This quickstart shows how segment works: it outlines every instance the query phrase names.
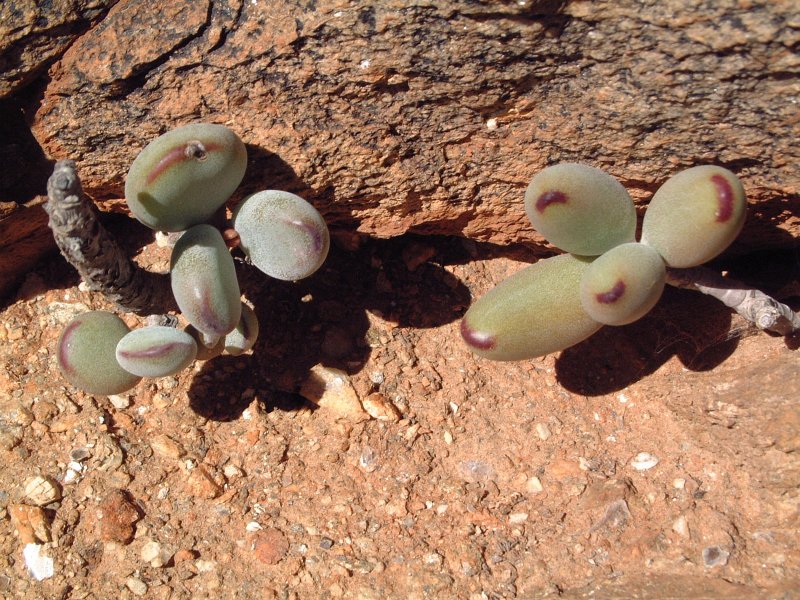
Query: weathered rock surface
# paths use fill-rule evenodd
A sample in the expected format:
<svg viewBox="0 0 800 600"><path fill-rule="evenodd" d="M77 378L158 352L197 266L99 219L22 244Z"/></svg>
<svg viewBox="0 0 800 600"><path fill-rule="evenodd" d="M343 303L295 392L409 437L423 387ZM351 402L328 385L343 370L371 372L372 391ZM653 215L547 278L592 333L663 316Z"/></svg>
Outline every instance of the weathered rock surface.
<svg viewBox="0 0 800 600"><path fill-rule="evenodd" d="M87 192L107 209L121 200L127 166L148 140L174 126L197 120L225 123L236 130L249 145L249 169L241 194L265 187L297 191L320 208L333 227L386 238L408 232L457 235L504 244L522 241L544 249L544 241L529 225L522 207L522 194L530 176L549 163L573 159L606 168L626 185L642 207L659 184L678 169L701 163L721 163L741 176L751 201L751 216L733 251L789 245L798 231L799 133L797 101L800 96L800 22L793 0L700 2L598 2L543 0L520 1L384 2L176 1L158 9L143 0L123 0L113 5L99 24L77 39L51 68L41 96L27 106L34 134L49 157L77 159Z"/></svg>

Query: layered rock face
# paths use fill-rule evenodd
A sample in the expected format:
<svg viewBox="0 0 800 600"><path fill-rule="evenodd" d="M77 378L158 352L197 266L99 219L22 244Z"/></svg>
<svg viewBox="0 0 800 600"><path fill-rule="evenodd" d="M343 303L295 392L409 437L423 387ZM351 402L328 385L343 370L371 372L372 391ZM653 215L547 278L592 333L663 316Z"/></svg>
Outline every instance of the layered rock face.
<svg viewBox="0 0 800 600"><path fill-rule="evenodd" d="M793 1L686 3L675 0L656 2L509 1L381 2L242 0L179 0L163 6L141 0L64 2L47 3L51 10L3 6L9 34L0 48L0 94L17 101L36 140L47 157L76 159L87 193L106 209L121 205L126 168L147 141L175 126L195 121L221 122L236 130L249 147L248 177L238 195L264 188L284 189L302 195L320 209L333 228L387 238L408 232L455 235L502 244L523 242L545 251L547 245L526 220L521 199L530 177L546 165L562 161L585 162L605 169L621 180L642 207L668 175L692 165L715 162L732 170L743 180L751 207L748 223L733 252L789 245L798 229L798 124L800 24Z"/></svg>

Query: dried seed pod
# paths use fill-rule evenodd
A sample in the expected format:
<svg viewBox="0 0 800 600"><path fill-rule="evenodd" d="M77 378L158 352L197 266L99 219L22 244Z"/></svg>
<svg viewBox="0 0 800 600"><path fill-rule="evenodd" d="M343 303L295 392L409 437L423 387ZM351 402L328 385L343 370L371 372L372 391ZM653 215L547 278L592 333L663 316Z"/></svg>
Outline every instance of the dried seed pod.
<svg viewBox="0 0 800 600"><path fill-rule="evenodd" d="M329 249L329 233L326 223L318 211L309 203L297 195L285 191L265 190L247 197L236 207L233 217L233 224L240 237L240 247L256 267L268 275L280 280L293 281L308 277L323 264Z"/></svg>
<svg viewBox="0 0 800 600"><path fill-rule="evenodd" d="M132 331L121 338L116 347L116 358L120 365L126 370L142 377L162 377L174 374L185 368L194 360L197 353L197 346L194 339L186 332L167 326L151 326Z"/></svg>
<svg viewBox="0 0 800 600"><path fill-rule="evenodd" d="M546 168L534 176L526 191L525 198L526 213L534 226L548 241L564 251L587 256L597 256L617 245L634 241L636 222L635 209L631 198L623 186L610 175L599 169L582 164L572 163L562 163Z"/></svg>
<svg viewBox="0 0 800 600"><path fill-rule="evenodd" d="M633 242L616 246L594 260L583 275L580 285L580 296L582 304L589 316L601 323L609 325L622 325L633 322L643 316L655 305L662 294L666 278L666 267L662 258L654 249L643 244Z"/></svg>
<svg viewBox="0 0 800 600"><path fill-rule="evenodd" d="M208 220L228 199L243 179L247 162L246 147L236 134L225 126L205 123L197 123L176 128L155 139L143 149L132 164L126 179L125 196L132 213L144 224L154 229L164 231L180 231Z"/></svg>
<svg viewBox="0 0 800 600"><path fill-rule="evenodd" d="M681 172L668 179L657 191L650 202L644 217L642 228L642 242L656 249L671 268L686 268L697 266L714 258L727 248L740 232L744 224L746 213L746 197L742 184L733 173L721 167L706 165L691 168Z"/></svg>
<svg viewBox="0 0 800 600"><path fill-rule="evenodd" d="M476 301L467 312L461 321L461 334L468 346L478 355L494 360L510 361L536 357L561 350L578 343L597 331L602 325L590 317L582 307L579 294L579 284L590 263L590 259L566 254L542 260L514 274Z"/></svg>
<svg viewBox="0 0 800 600"><path fill-rule="evenodd" d="M58 341L57 360L60 369L65 378L73 385L90 394L105 395L119 394L133 388L141 378L123 369L118 363L115 356L116 346L120 339L130 331L126 324L115 314L104 311L92 311L77 316L65 328Z"/></svg>
<svg viewBox="0 0 800 600"><path fill-rule="evenodd" d="M233 259L219 231L210 225L201 224L188 229L176 243L171 256L171 283L176 302L187 320L197 329L207 336L213 338L224 336L235 328L241 316L241 305L240 292Z"/></svg>

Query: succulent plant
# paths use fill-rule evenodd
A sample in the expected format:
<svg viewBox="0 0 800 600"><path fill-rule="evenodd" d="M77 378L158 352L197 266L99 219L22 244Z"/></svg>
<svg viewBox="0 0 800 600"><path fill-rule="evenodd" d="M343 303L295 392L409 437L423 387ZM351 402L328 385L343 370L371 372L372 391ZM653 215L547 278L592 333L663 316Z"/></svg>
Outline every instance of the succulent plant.
<svg viewBox="0 0 800 600"><path fill-rule="evenodd" d="M195 360L209 360L223 352L237 356L253 348L260 330L255 311L242 301L235 262L220 230L206 223L224 205L243 178L247 159L245 146L235 133L223 126L198 123L177 128L152 141L133 162L126 183L126 195L132 214L146 225L160 231L180 232L172 250L169 279L169 311L176 305L189 323L184 330L168 325L153 325L132 331L112 312L89 312L70 323L59 340L58 363L67 381L89 393L104 395L119 393L134 386L143 377L161 377L181 371ZM241 248L255 265L274 278L295 281L317 271L327 256L330 241L326 223L313 206L295 194L270 190L251 195L237 208L234 221ZM100 273L90 284L115 298L132 298L141 315L142 299L167 297L168 293L151 293L125 287L164 283L160 277L140 277L141 272L122 252L95 217L89 202L83 196L73 161L59 161L48 185L50 224L63 254L89 279ZM85 247L102 246L103 252L75 252L75 231L94 236ZM115 254L112 261L102 262L108 253ZM83 248L83 237L76 246Z"/></svg>
<svg viewBox="0 0 800 600"><path fill-rule="evenodd" d="M241 305L240 292L233 259L219 230L209 225L201 224L192 227L180 237L173 248L170 266L172 290L179 308L191 325L207 336L210 342L227 334L235 328L241 316Z"/></svg>
<svg viewBox="0 0 800 600"><path fill-rule="evenodd" d="M302 279L314 273L324 261L329 249L329 235L324 219L312 205L297 195L287 192L275 190L267 190L250 195L241 202L234 211L233 224L240 237L240 247L254 265L263 272L277 279L291 281Z"/></svg>
<svg viewBox="0 0 800 600"><path fill-rule="evenodd" d="M681 172L668 179L656 192L650 202L642 223L642 242L655 248L670 267L681 268L693 267L709 261L725 250L738 235L743 227L746 211L746 198L742 184L736 176L728 170L717 166L706 165L691 168Z"/></svg>
<svg viewBox="0 0 800 600"><path fill-rule="evenodd" d="M564 349L581 341L604 325L625 325L642 317L657 303L668 280L667 267L694 267L718 255L735 239L743 225L747 203L742 185L732 172L717 166L698 166L673 176L656 192L644 216L641 242L635 242L636 217L633 202L622 186L608 174L583 164L565 163L549 167L534 176L525 194L526 212L536 228L550 242L570 254L545 259L513 275L475 302L462 319L461 332L465 342L477 355L496 360L515 360L534 357ZM784 320L793 323L790 310ZM684 285L676 278L669 283Z"/></svg>
<svg viewBox="0 0 800 600"><path fill-rule="evenodd" d="M197 353L197 345L194 339L188 333L169 326L149 326L129 332L119 340L115 350L116 358L120 366L127 371L141 377L163 377L177 373L192 363Z"/></svg>
<svg viewBox="0 0 800 600"><path fill-rule="evenodd" d="M144 225L160 231L181 231L208 220L228 199L242 181L247 166L247 154L245 145L234 132L222 125L199 123L176 128L155 139L141 151L132 164L126 178L125 195L130 210Z"/></svg>
<svg viewBox="0 0 800 600"><path fill-rule="evenodd" d="M105 311L91 311L76 316L66 327L61 334L57 346L57 362L63 376L74 386L91 394L106 395L118 394L133 388L142 378L123 369L116 361L115 352L117 344L130 330L123 320L113 313Z"/></svg>
<svg viewBox="0 0 800 600"><path fill-rule="evenodd" d="M610 175L599 169L578 163L561 163L546 168L533 177L525 193L525 206L526 212L533 225L548 241L564 251L579 255L596 256L619 244L634 241L636 222L636 214L632 199L622 185Z"/></svg>

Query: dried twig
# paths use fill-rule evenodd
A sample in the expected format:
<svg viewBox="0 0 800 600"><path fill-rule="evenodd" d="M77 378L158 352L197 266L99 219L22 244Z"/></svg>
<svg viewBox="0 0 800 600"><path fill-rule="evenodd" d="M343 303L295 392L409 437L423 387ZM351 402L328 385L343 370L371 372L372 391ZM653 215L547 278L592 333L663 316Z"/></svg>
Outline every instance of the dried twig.
<svg viewBox="0 0 800 600"><path fill-rule="evenodd" d="M61 253L77 270L90 289L101 292L125 310L142 315L168 312L177 309L170 288L169 279L167 275L153 273L137 267L98 220L96 209L83 193L74 161L64 160L56 163L54 171L48 181L48 202L44 205L49 217L49 224Z"/></svg>
<svg viewBox="0 0 800 600"><path fill-rule="evenodd" d="M741 283L727 278L716 272L704 267L697 267L688 269L668 269L668 283L676 287L696 290L716 298L761 329L783 335L787 335L800 329L800 316L787 306L758 290L750 288Z"/></svg>

